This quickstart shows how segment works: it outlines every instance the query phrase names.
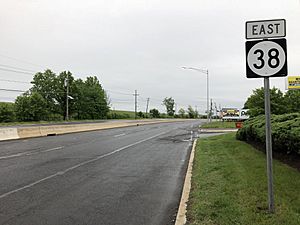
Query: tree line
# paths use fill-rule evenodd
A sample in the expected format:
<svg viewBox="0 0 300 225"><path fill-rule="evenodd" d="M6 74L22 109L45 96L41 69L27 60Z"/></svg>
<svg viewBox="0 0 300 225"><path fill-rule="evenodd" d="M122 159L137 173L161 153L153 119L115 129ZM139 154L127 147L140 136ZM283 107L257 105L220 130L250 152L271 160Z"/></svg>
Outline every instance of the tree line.
<svg viewBox="0 0 300 225"><path fill-rule="evenodd" d="M176 115L175 108L175 100L171 97L167 97L162 101L162 105L166 107L166 114L165 112L161 113L158 109L154 108L150 109L149 113L141 111L137 112L137 118L142 118L140 119L147 118L201 118L206 118L206 116L201 116L198 112L198 111L193 109L192 106L188 106L187 111L182 108L180 108ZM135 117L135 115L131 113L122 111L117 112L113 110L109 113L108 118L113 119L124 119L131 118L131 119Z"/></svg>
<svg viewBox="0 0 300 225"><path fill-rule="evenodd" d="M125 119L132 118L131 114L123 112L110 111L110 106L109 98L96 76L88 76L85 80L79 79L75 79L70 71L66 71L56 74L48 68L43 72L39 72L34 75L32 82L32 87L27 91L17 97L14 103L8 103L0 102L0 122L29 121L58 121L65 120L67 116L67 107L70 119L75 120L117 119ZM180 108L176 115L175 108L175 100L171 97L165 97L162 102L166 109L166 113L161 113L158 109L154 108L150 109L149 113L139 112L137 114L138 118L200 118L199 112L190 106L186 109ZM67 98L68 100L68 108L67 105Z"/></svg>
<svg viewBox="0 0 300 225"><path fill-rule="evenodd" d="M154 109L150 110L150 116L156 118L162 117L163 118L167 117L174 118L199 118L200 116L197 110L195 110L189 105L187 109L188 110L186 110L182 108L179 109L177 114L175 114L175 100L171 97L166 97L163 101L162 103L166 108L167 115L162 114L156 109Z"/></svg>
<svg viewBox="0 0 300 225"><path fill-rule="evenodd" d="M34 75L32 82L33 86L27 91L16 98L15 103L0 103L0 121L39 121L43 120L47 121L56 120L62 120L66 118L67 102L67 98L69 105L68 109L71 118L76 119L105 119L109 110L109 103L107 95L96 76L87 77L86 80L79 79L75 79L71 72L65 70L57 75L56 73L48 69L43 72L39 72ZM69 90L69 94L67 95L67 87Z"/></svg>
<svg viewBox="0 0 300 225"><path fill-rule="evenodd" d="M285 93L284 93L277 88L273 87L270 91L270 93L271 113L274 114L279 115L289 113L300 112L300 91L298 90L289 90ZM264 88L262 87L254 90L253 89L253 93L249 96L244 105L244 109L249 109L249 116L254 117L265 113L264 106Z"/></svg>

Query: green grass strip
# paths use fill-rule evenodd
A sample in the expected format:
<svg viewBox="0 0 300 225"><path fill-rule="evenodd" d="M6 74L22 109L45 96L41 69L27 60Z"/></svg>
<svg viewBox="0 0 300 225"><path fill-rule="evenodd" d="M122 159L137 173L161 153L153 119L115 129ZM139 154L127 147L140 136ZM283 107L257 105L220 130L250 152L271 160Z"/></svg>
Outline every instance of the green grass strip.
<svg viewBox="0 0 300 225"><path fill-rule="evenodd" d="M219 121L215 121L213 122L201 125L201 128L236 128L235 122Z"/></svg>
<svg viewBox="0 0 300 225"><path fill-rule="evenodd" d="M235 139L235 133L227 134L198 140L195 155L192 180L192 188L188 205L188 224L215 225L233 225L237 224L246 225L300 225L300 173L296 170L278 161L274 160L274 181L276 214L268 214L266 164L265 155L246 143L239 141Z"/></svg>

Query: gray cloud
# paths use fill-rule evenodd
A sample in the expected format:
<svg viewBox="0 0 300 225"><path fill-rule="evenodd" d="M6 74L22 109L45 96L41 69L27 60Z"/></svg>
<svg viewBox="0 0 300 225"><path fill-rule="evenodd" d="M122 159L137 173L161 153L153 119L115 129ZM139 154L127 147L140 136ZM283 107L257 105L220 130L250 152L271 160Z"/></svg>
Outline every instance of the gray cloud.
<svg viewBox="0 0 300 225"><path fill-rule="evenodd" d="M39 71L49 67L57 72L64 70L71 70L76 77L83 78L90 75L97 75L110 95L114 108L133 110L133 93L136 88L140 94L140 110L145 110L146 97L150 97L150 106L162 109L161 102L164 97L173 96L179 107L196 106L203 113L206 107L206 75L194 71L182 70L180 66L190 66L210 69L210 95L218 105L241 107L254 88L262 86L263 80L248 80L245 76L245 22L249 20L283 18L287 19L288 63L290 75L299 75L300 66L299 61L300 50L299 37L300 6L299 1L269 0L264 2L256 0L246 1L228 0L176 1L172 0L160 1L155 0L149 1L136 0L124 1L70 1L62 0L26 1L6 0L0 10L0 26L2 31L0 38L0 63ZM10 78L23 81L30 81L30 76L1 71L0 78ZM5 82L0 81L1 87L16 89L26 89L31 85ZM0 92L0 101L12 100L18 93ZM271 85L284 89L284 78L271 79ZM34 65L10 59L5 56L9 56L36 64ZM128 95L114 93L121 92Z"/></svg>

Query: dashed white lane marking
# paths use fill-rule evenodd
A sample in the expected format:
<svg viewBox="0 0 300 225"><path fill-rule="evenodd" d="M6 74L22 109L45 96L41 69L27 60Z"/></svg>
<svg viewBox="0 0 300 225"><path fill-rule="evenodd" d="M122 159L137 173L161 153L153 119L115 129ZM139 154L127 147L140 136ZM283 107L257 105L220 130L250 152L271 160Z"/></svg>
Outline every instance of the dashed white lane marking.
<svg viewBox="0 0 300 225"><path fill-rule="evenodd" d="M114 135L114 137L118 137L125 136L127 134L125 133L120 133L122 134Z"/></svg>
<svg viewBox="0 0 300 225"><path fill-rule="evenodd" d="M37 151L30 154L26 154L26 156L31 155L42 153L54 151L59 150L63 148L64 148L64 146L60 146L60 147L53 148L40 151Z"/></svg>
<svg viewBox="0 0 300 225"><path fill-rule="evenodd" d="M62 149L63 147L64 149L64 146L61 146L57 147L49 149L39 151L35 150L37 151L28 151L14 154L10 155L0 156L0 160L5 159L13 158L23 156L28 156L37 154L42 153L58 150Z"/></svg>
<svg viewBox="0 0 300 225"><path fill-rule="evenodd" d="M157 137L161 135L166 133L167 132L163 132L158 134L142 140L136 142L117 149L111 152L98 156L97 157L83 162L73 166L61 171L56 172L56 173L41 179L29 184L19 188L5 193L0 195L0 199L4 198L10 195L29 188L34 186L38 184L51 179L58 176L63 175L68 172L69 172L77 168L88 164L96 161L114 154L121 151L147 141Z"/></svg>

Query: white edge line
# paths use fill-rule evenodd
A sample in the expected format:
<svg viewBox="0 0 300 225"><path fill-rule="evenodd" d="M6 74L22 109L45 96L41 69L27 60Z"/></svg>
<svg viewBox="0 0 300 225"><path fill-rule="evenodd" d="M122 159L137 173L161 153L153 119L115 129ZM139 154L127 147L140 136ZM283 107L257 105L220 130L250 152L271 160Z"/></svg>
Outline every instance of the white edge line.
<svg viewBox="0 0 300 225"><path fill-rule="evenodd" d="M191 184L192 172L194 157L197 140L198 139L196 139L193 144L192 150L191 150L189 162L183 188L181 199L179 206L178 213L177 213L175 225L182 225L186 224L187 220L186 217L187 207L187 203L188 201L191 188Z"/></svg>
<svg viewBox="0 0 300 225"><path fill-rule="evenodd" d="M15 193L31 187L60 175L64 175L64 174L73 170L77 168L93 162L106 157L112 155L116 153L124 150L128 148L144 142L152 139L166 133L167 132L163 132L145 139L139 141L120 148L113 151L97 157L93 159L88 160L73 166L61 171L59 171L56 173L49 176L43 178L34 182L19 188L5 193L0 195L0 199L1 199Z"/></svg>

